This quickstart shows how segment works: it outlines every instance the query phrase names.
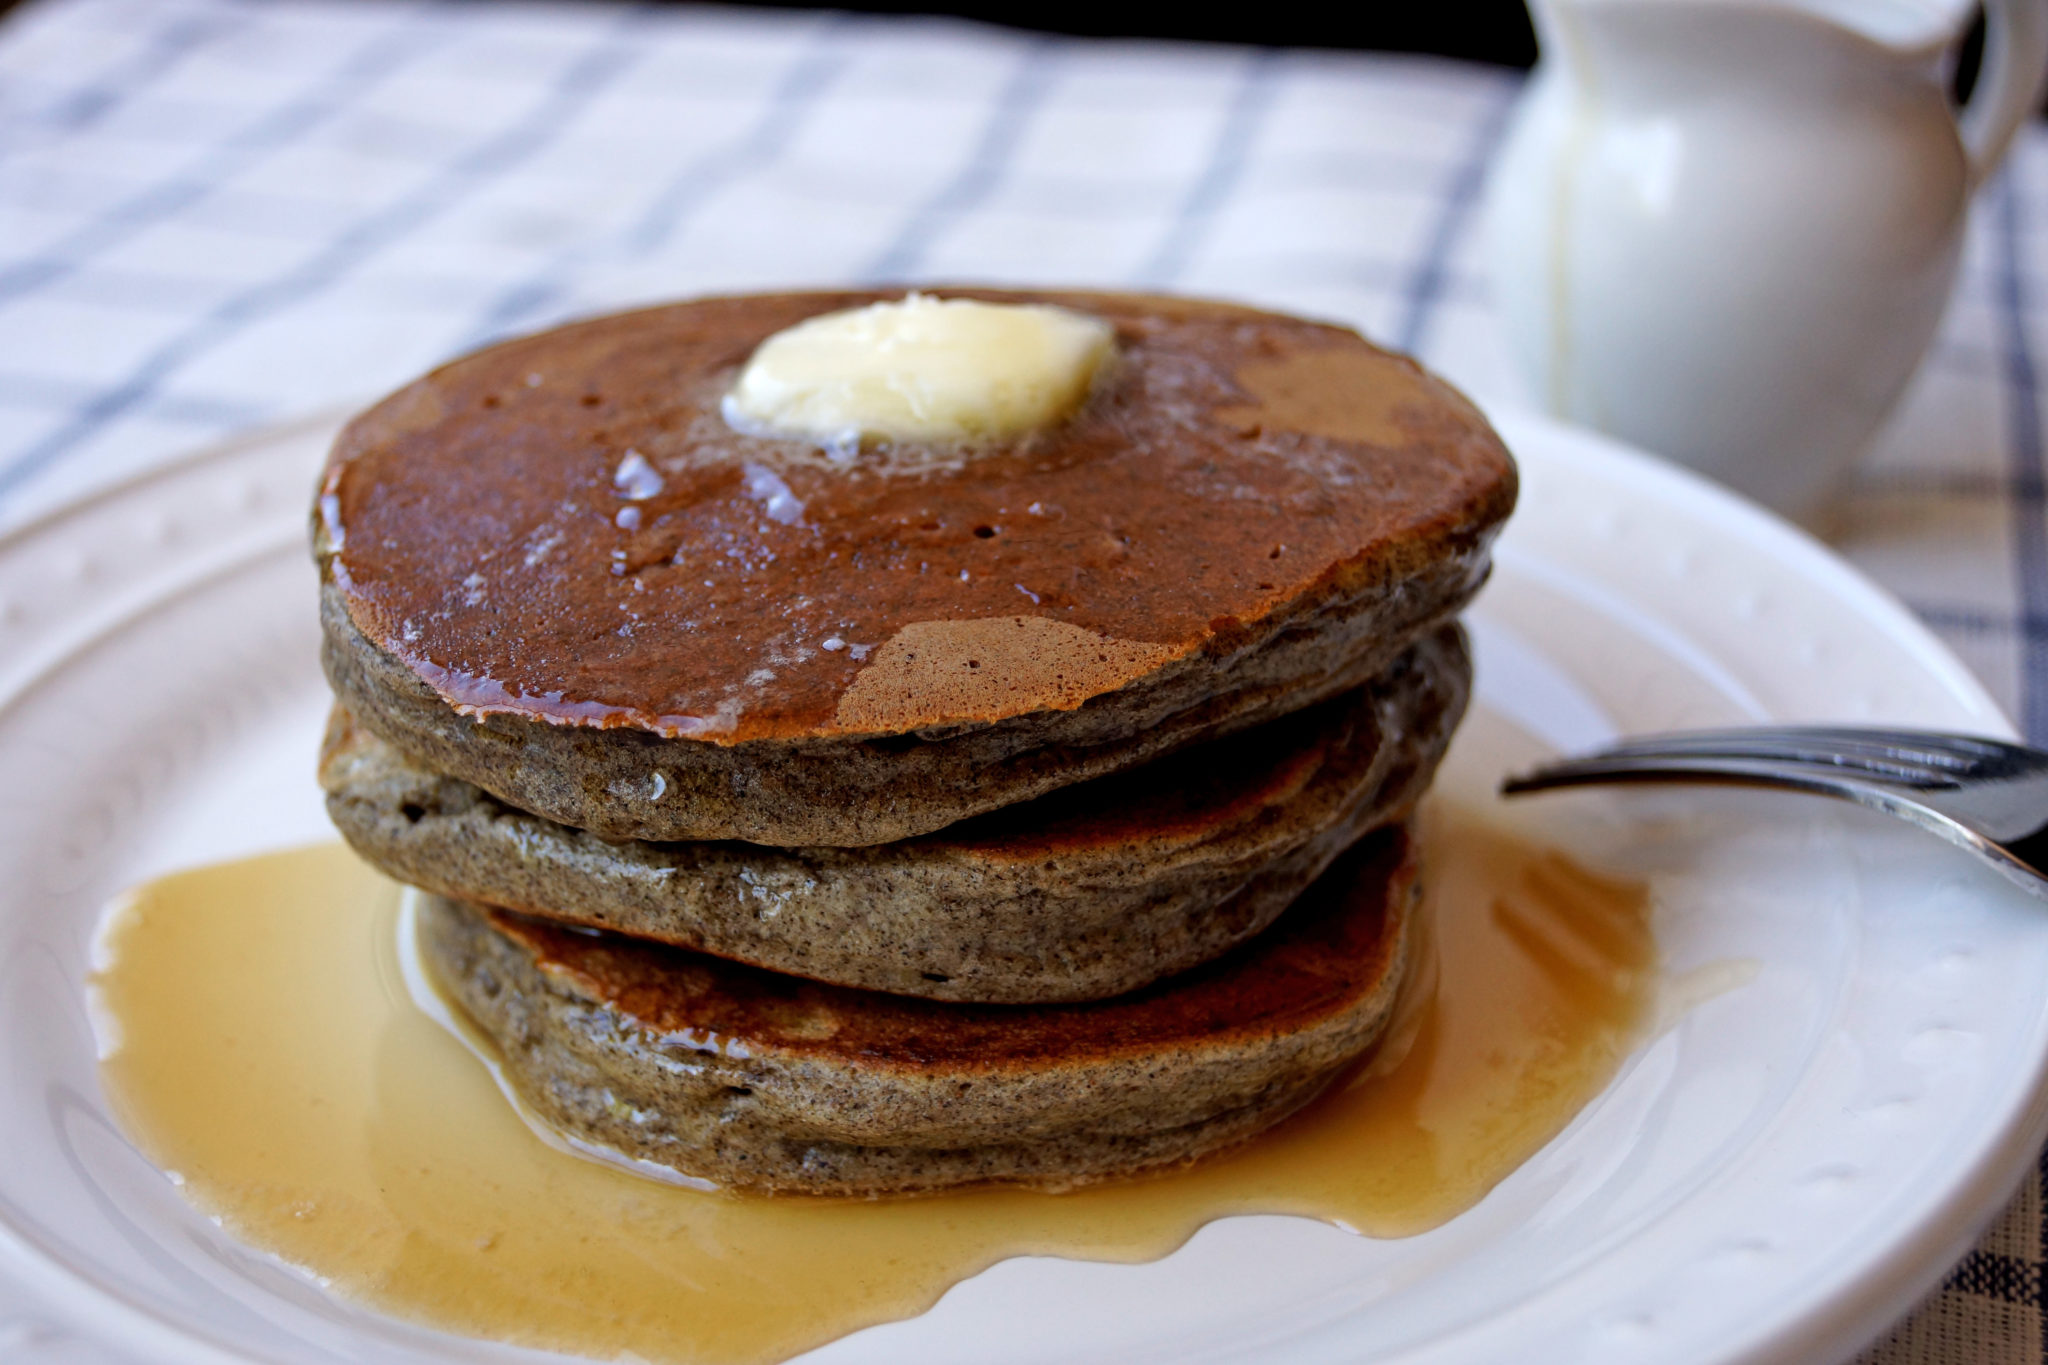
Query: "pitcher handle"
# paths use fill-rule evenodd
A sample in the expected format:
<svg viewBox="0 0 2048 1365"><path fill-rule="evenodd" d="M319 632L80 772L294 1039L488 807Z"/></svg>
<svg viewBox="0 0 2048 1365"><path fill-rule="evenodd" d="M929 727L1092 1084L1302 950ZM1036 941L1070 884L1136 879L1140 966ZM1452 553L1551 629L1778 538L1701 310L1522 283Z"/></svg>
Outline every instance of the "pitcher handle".
<svg viewBox="0 0 2048 1365"><path fill-rule="evenodd" d="M1985 0L1986 33L1978 83L1960 118L1961 139L1970 163L1972 189L1983 182L1997 167L2017 131L2038 102L2048 78L2048 0Z"/></svg>

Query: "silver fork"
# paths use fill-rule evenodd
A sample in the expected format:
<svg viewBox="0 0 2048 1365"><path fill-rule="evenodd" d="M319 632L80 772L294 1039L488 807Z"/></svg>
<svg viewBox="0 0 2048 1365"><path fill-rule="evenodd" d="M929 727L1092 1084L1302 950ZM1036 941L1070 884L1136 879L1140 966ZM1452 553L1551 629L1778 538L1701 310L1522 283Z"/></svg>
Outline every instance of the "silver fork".
<svg viewBox="0 0 2048 1365"><path fill-rule="evenodd" d="M1557 761L1503 781L1504 796L1569 786L1612 783L1710 783L1784 788L1840 798L1895 815L1981 855L2034 894L2048 898L2048 753L2008 742L1953 733L1824 726L1781 726L1678 732L1630 739L1587 755Z"/></svg>

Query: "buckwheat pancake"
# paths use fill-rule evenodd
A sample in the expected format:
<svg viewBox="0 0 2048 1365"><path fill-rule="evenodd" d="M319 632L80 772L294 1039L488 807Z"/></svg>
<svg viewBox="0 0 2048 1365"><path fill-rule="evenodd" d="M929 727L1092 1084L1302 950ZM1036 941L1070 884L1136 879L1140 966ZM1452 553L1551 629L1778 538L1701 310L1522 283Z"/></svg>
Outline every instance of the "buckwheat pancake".
<svg viewBox="0 0 2048 1365"><path fill-rule="evenodd" d="M1216 956L1263 929L1343 850L1368 830L1404 817L1427 786L1466 702L1471 669L1455 625L1422 640L1370 687L1129 772L1067 789L909 841L870 849L776 849L741 843L615 843L508 807L472 785L419 768L336 709L320 769L332 818L358 852L397 879L456 898L654 939L821 981L939 999L991 1002L1083 1001L1123 993Z"/></svg>
<svg viewBox="0 0 2048 1365"><path fill-rule="evenodd" d="M1296 710L1365 683L1466 602L1485 575L1489 541L1515 499L1514 465L1482 417L1446 384L1344 329L1237 307L1145 296L935 291L990 300L1053 303L1112 323L1118 351L1080 410L1055 428L973 446L898 441L850 451L738 431L720 416L720 399L758 342L803 319L885 298L865 292L710 299L597 319L493 347L436 371L356 418L336 442L314 526L330 680L358 721L429 768L474 783L515 807L613 838L862 846L911 837Z"/></svg>
<svg viewBox="0 0 2048 1365"><path fill-rule="evenodd" d="M992 1181L1061 1188L1180 1164L1241 1142L1304 1105L1383 1032L1405 963L1416 876L1408 832L1394 826L1371 837L1329 871L1273 928L1226 957L1132 995L1082 1005L996 1006L938 1003L811 983L680 950L427 897L421 909L421 950L431 976L500 1050L506 1079L533 1114L569 1138L726 1186L785 1192L876 1196Z"/></svg>

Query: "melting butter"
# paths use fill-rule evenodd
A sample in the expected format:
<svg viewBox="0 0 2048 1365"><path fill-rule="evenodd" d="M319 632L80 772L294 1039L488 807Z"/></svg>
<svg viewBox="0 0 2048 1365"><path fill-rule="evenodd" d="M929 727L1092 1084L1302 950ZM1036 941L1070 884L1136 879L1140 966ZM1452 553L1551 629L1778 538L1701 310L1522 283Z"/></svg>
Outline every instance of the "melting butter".
<svg viewBox="0 0 2048 1365"><path fill-rule="evenodd" d="M120 1121L149 1158L182 1178L181 1193L238 1237L310 1272L343 1297L435 1328L546 1349L654 1361L770 1362L865 1326L923 1312L952 1284L1019 1253L1135 1263L1168 1254L1208 1220L1236 1213L1296 1213L1385 1238L1417 1233L1461 1213L1554 1136L1612 1075L1644 1024L1656 978L1645 888L1595 875L1458 804L1440 804L1426 829L1422 955L1384 1047L1309 1109L1244 1149L1177 1174L1060 1195L990 1190L892 1202L748 1197L675 1188L558 1151L524 1126L478 1059L416 1008L404 981L396 933L399 890L335 844L167 876L110 907L92 984L106 1090Z"/></svg>
<svg viewBox="0 0 2048 1365"><path fill-rule="evenodd" d="M923 441L961 441L1012 436L1058 422L1081 404L1113 346L1113 330L1102 320L1052 306L996 304L910 293L905 299L817 316L770 336L754 352L724 403L725 419L740 430L812 439L843 459L854 456L863 437Z"/></svg>

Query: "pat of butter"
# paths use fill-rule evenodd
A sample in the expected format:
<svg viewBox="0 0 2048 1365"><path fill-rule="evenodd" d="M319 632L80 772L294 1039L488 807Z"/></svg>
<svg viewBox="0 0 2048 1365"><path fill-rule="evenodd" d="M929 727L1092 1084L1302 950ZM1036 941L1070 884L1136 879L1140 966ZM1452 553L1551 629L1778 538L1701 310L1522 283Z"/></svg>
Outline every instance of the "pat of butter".
<svg viewBox="0 0 2048 1365"><path fill-rule="evenodd" d="M1079 407L1112 349L1113 329L1098 319L1051 306L994 304L911 293L902 300L816 316L766 338L752 355L723 406L727 421L743 431L814 439L842 458L852 456L863 437L887 440L954 441L1012 436L1052 424Z"/></svg>

